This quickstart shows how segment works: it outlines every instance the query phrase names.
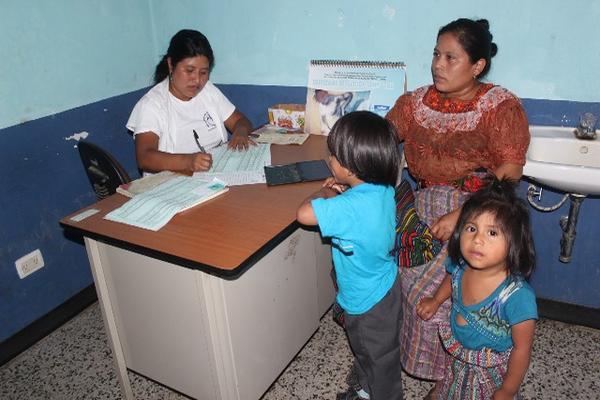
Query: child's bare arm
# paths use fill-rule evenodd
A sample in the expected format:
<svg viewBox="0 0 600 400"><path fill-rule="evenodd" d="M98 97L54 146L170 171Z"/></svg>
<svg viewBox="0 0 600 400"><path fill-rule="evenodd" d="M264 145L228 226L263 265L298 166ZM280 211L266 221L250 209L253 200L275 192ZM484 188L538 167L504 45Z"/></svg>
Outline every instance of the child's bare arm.
<svg viewBox="0 0 600 400"><path fill-rule="evenodd" d="M446 274L440 286L435 293L433 297L429 297L423 298L417 303L416 308L417 315L424 320L430 320L437 311L440 305L450 297L451 293L451 278L450 274Z"/></svg>
<svg viewBox="0 0 600 400"><path fill-rule="evenodd" d="M339 193L337 191L329 187L322 187L322 188L308 197L302 202L297 211L297 219L301 224L306 225L317 225L317 220L313 209L311 204L311 200L318 198L330 198L335 196Z"/></svg>
<svg viewBox="0 0 600 400"><path fill-rule="evenodd" d="M502 386L495 392L492 398L494 400L513 399L517 392L526 374L530 361L535 328L535 320L527 320L512 326L511 331L513 342L513 348L510 355L506 374L505 374Z"/></svg>

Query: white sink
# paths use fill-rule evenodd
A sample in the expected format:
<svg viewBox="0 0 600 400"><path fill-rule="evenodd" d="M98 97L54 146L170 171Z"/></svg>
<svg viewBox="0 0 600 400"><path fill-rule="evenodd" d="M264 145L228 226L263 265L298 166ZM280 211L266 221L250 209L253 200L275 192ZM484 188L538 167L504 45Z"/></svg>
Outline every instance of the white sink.
<svg viewBox="0 0 600 400"><path fill-rule="evenodd" d="M530 126L531 140L527 154L523 174L528 177L542 184L563 192L587 195L600 195L600 137L593 140L584 140L576 139L573 133L576 128L568 127L544 126Z"/></svg>

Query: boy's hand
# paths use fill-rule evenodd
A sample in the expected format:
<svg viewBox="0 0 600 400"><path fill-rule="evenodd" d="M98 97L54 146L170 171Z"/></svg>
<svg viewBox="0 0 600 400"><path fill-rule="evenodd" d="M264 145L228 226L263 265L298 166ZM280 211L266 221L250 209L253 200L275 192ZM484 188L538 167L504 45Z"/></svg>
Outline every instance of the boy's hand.
<svg viewBox="0 0 600 400"><path fill-rule="evenodd" d="M333 177L328 177L323 184L323 187L329 188L337 192L337 193L341 193L347 190L348 186L346 185L341 184L337 183Z"/></svg>
<svg viewBox="0 0 600 400"><path fill-rule="evenodd" d="M417 303L416 308L417 315L423 320L427 320L431 319L438 309L440 305L433 297L427 297L423 298Z"/></svg>

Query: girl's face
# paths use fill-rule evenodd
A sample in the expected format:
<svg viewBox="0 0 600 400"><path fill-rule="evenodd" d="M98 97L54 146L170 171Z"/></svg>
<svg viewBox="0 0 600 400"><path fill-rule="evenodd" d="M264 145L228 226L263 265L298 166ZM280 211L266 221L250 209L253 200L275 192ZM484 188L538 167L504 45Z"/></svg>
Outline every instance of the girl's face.
<svg viewBox="0 0 600 400"><path fill-rule="evenodd" d="M171 79L169 85L169 89L172 94L180 100L187 101L196 96L203 88L209 79L210 67L209 59L205 56L196 56L183 59L173 66L169 57L168 64L171 75Z"/></svg>
<svg viewBox="0 0 600 400"><path fill-rule="evenodd" d="M508 240L495 222L495 215L489 212L485 212L477 216L468 220L460 234L460 247L462 255L465 260L470 267L476 270L485 270L489 272L499 272L507 270L506 260L508 255Z"/></svg>
<svg viewBox="0 0 600 400"><path fill-rule="evenodd" d="M485 65L485 60L481 59L474 64L472 64L468 54L459 42L455 34L451 33L444 33L438 37L437 43L434 49L431 67L433 82L436 88L444 97L451 98L458 98L464 100L468 100L474 96L479 83L476 77L483 69Z"/></svg>

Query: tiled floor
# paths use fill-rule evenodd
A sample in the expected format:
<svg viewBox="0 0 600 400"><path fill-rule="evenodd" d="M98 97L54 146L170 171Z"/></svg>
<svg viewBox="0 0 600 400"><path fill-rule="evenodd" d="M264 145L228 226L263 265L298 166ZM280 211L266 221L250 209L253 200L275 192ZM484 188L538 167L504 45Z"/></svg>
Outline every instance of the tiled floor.
<svg viewBox="0 0 600 400"><path fill-rule="evenodd" d="M30 400L45 399L122 399L119 389L98 305L95 303L68 323L19 356L0 368L0 400L24 399ZM538 325L531 367L522 387L523 399L600 399L600 331L588 328L542 319ZM351 365L351 355L342 329L335 324L329 312L322 320L318 331L264 396L262 400L303 399L335 399L335 393L344 388L344 379ZM179 400L188 398L144 378L130 371L133 389L136 399L152 400L156 399ZM406 376L404 380L405 400L421 399L432 385Z"/></svg>

